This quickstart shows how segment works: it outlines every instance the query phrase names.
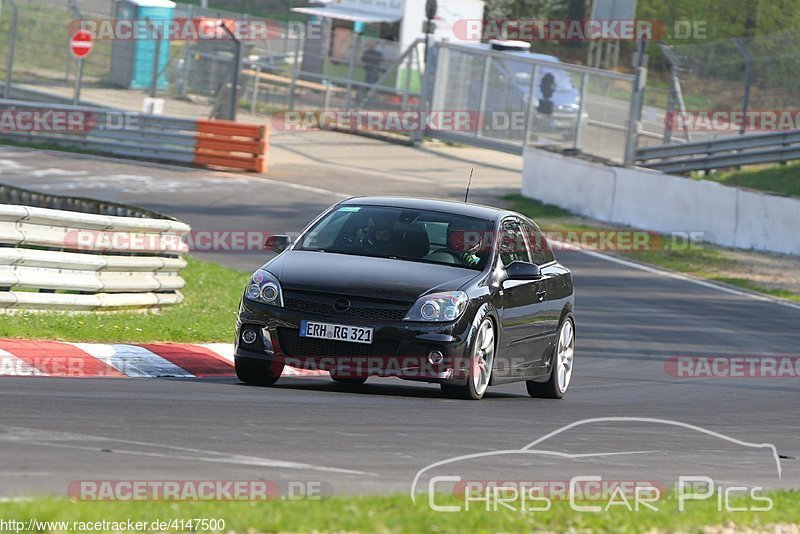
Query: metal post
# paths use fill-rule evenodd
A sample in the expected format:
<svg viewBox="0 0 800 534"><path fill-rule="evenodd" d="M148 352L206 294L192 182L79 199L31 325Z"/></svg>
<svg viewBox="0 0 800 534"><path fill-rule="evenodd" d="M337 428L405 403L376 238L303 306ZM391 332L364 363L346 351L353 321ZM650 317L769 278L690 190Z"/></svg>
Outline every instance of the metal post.
<svg viewBox="0 0 800 534"><path fill-rule="evenodd" d="M417 70L420 74L421 85L419 93L419 101L416 110L422 118L422 123L419 128L413 131L411 135L411 139L412 143L417 144L423 141L425 126L429 115L430 105L428 91L427 87L428 83L428 64L423 65L421 55L417 46L415 46L412 53L416 62Z"/></svg>
<svg viewBox="0 0 800 534"><path fill-rule="evenodd" d="M159 73L160 52L162 36L160 31L157 26L153 24L149 18L145 18L146 22L156 33L156 40L154 56L154 60L149 95L150 97L155 98L157 94L157 89Z"/></svg>
<svg viewBox="0 0 800 534"><path fill-rule="evenodd" d="M12 10L12 19L10 25L8 41L8 47L6 67L6 76L3 96L6 100L10 98L15 47L18 16L18 11L14 0L7 0Z"/></svg>
<svg viewBox="0 0 800 534"><path fill-rule="evenodd" d="M475 137L479 137L481 135L480 131L486 118L484 114L486 103L490 71L492 58L489 55L485 56L480 95L478 112L482 120L477 121L475 133Z"/></svg>
<svg viewBox="0 0 800 534"><path fill-rule="evenodd" d="M238 90L240 78L242 45L241 41L237 39L227 26L223 23L219 24L226 32L235 44L234 67L231 93L230 112L230 120L235 121L236 119L238 104Z"/></svg>
<svg viewBox="0 0 800 534"><path fill-rule="evenodd" d="M644 100L644 95L647 79L647 61L646 54L647 40L642 40L638 42L636 61L636 68L633 91L629 113L628 127L624 158L625 165L634 165L636 158L636 151L639 132L641 128L641 117Z"/></svg>
<svg viewBox="0 0 800 534"><path fill-rule="evenodd" d="M750 95L753 78L752 69L753 57L746 45L740 38L733 38L731 39L739 51L745 58L745 83L742 108L743 114L742 126L740 132L742 135L746 133L746 126L748 121L746 119L749 108Z"/></svg>
<svg viewBox="0 0 800 534"><path fill-rule="evenodd" d="M404 113L407 111L410 92L411 81L411 77L413 66L413 55L408 58L406 65L406 75L404 93L402 101L402 112Z"/></svg>
<svg viewBox="0 0 800 534"><path fill-rule="evenodd" d="M71 67L73 58L69 50L69 46L67 46L68 49L66 53L65 70L65 83L69 83L71 72ZM82 16L76 5L75 0L69 0L68 7L70 13L74 20L82 20ZM69 44L70 40L68 35L67 43ZM3 2L0 0L0 4Z"/></svg>
<svg viewBox="0 0 800 534"><path fill-rule="evenodd" d="M76 73L76 77L74 87L73 105L77 106L80 105L80 96L82 83L83 63L83 58L77 59Z"/></svg>
<svg viewBox="0 0 800 534"><path fill-rule="evenodd" d="M192 60L192 56L190 46L191 41L188 40L184 42L183 51L183 63L180 76L180 80L178 84L178 94L179 98L183 98L187 97L189 89L188 90L190 67L190 63ZM188 5L187 20L191 21L194 20L193 11L194 13L194 8L192 4Z"/></svg>
<svg viewBox="0 0 800 534"><path fill-rule="evenodd" d="M327 111L330 107L331 95L331 90L332 84L328 79L323 80L323 84L325 88L323 110Z"/></svg>
<svg viewBox="0 0 800 534"><path fill-rule="evenodd" d="M258 101L259 93L260 80L261 70L261 65L257 63L256 68L256 74L254 78L254 82L253 91L251 99L251 114L256 114L256 106Z"/></svg>
<svg viewBox="0 0 800 534"><path fill-rule="evenodd" d="M296 87L300 69L299 60L301 45L302 43L300 39L295 39L295 44L294 61L293 65L289 96L289 111L293 111L295 106L296 94Z"/></svg>
<svg viewBox="0 0 800 534"><path fill-rule="evenodd" d="M676 77L675 66L672 64L670 71L670 79L664 129L663 138L663 144L668 144L671 142L672 132L675 114L674 113L677 89L676 84Z"/></svg>
<svg viewBox="0 0 800 534"><path fill-rule="evenodd" d="M532 69L529 100L526 111L525 126L522 143L523 149L528 145L531 127L531 122L534 116L535 118L534 112L535 94L538 70L538 64L533 64Z"/></svg>
<svg viewBox="0 0 800 534"><path fill-rule="evenodd" d="M361 35L359 34L355 34L355 38L352 49L348 70L348 78L345 101L345 110L349 110L352 96L353 79L355 74L355 69L357 56Z"/></svg>
<svg viewBox="0 0 800 534"><path fill-rule="evenodd" d="M580 149L581 124L584 110L586 95L586 89L588 78L588 74L584 72L581 76L581 82L580 101L576 124L576 129L574 137L574 143L573 147L576 149Z"/></svg>

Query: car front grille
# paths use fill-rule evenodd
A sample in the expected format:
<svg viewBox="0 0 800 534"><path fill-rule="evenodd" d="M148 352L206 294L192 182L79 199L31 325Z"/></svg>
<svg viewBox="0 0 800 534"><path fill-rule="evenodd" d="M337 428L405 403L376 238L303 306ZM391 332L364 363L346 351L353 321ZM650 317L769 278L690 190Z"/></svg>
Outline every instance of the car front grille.
<svg viewBox="0 0 800 534"><path fill-rule="evenodd" d="M370 301L359 299L348 299L351 305L345 310L339 311L336 307L337 302L341 297L306 294L295 292L286 292L284 296L284 305L286 309L334 318L346 318L369 319L384 321L402 321L411 305L408 304L380 301Z"/></svg>
<svg viewBox="0 0 800 534"><path fill-rule="evenodd" d="M399 341L377 340L372 345L300 337L298 330L286 328L278 328L278 337L281 349L286 357L316 358L357 357L392 357L396 355L399 345Z"/></svg>

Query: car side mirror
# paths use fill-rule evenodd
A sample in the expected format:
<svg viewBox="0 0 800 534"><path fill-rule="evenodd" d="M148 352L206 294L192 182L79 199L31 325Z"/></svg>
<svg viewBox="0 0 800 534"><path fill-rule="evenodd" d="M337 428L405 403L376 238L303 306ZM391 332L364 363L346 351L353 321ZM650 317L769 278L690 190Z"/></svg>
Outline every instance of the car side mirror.
<svg viewBox="0 0 800 534"><path fill-rule="evenodd" d="M531 263L519 261L514 261L506 267L506 272L508 276L508 280L523 281L531 281L540 280L544 277L538 265Z"/></svg>
<svg viewBox="0 0 800 534"><path fill-rule="evenodd" d="M265 250L274 252L279 254L285 251L291 244L291 237L284 235L274 235L267 238L264 246Z"/></svg>

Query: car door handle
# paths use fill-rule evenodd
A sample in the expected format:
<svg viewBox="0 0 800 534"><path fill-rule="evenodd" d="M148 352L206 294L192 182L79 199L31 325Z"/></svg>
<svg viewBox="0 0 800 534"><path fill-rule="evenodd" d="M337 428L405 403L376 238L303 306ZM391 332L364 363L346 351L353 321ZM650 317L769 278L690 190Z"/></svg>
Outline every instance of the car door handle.
<svg viewBox="0 0 800 534"><path fill-rule="evenodd" d="M542 291L538 291L536 294L540 301L543 301L545 298L547 294L547 292L543 290Z"/></svg>

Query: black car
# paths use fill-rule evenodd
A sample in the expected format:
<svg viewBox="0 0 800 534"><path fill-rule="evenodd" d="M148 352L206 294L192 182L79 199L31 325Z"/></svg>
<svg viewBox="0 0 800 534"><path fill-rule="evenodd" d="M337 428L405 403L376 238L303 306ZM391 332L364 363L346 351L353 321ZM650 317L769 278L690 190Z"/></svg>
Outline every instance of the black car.
<svg viewBox="0 0 800 534"><path fill-rule="evenodd" d="M286 236L271 236L266 247L280 254L254 273L242 299L237 322L236 369L239 379L250 385L270 386L278 380L285 366L328 371L335 381L353 386L363 384L370 376L396 376L404 379L440 383L445 396L481 400L488 386L524 380L532 397L562 398L572 377L575 337L573 280L569 270L557 262L537 224L519 214L490 207L433 200L393 198L355 198L334 205L309 225L294 243Z"/></svg>

